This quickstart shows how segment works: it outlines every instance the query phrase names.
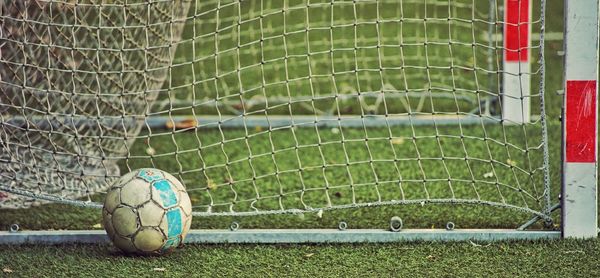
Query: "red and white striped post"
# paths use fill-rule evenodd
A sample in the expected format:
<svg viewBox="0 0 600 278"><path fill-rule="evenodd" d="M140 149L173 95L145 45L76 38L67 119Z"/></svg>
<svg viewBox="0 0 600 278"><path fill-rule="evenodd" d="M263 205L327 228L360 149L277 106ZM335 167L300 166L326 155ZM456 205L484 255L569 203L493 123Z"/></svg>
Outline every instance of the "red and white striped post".
<svg viewBox="0 0 600 278"><path fill-rule="evenodd" d="M531 85L530 63L531 57L530 49L531 45L531 9L530 0L504 0L504 43L502 89L503 89L502 108L502 116L506 124L518 124L527 123L530 121Z"/></svg>
<svg viewBox="0 0 600 278"><path fill-rule="evenodd" d="M597 171L598 99L597 95L598 83L598 0L565 0L565 35L564 39L565 55L565 88L563 121L563 174L562 197L562 229L563 237L570 238L589 238L596 237L598 233L597 202Z"/></svg>

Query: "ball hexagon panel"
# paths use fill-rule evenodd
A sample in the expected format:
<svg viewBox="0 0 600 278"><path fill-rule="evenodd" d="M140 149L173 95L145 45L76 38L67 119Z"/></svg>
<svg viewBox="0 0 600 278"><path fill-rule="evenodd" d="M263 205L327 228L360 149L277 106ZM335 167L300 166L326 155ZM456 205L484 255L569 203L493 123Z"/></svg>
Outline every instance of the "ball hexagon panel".
<svg viewBox="0 0 600 278"><path fill-rule="evenodd" d="M156 203L161 205L163 208L167 209L175 206L179 204L179 198L180 200L179 192L168 180L162 179L152 183L152 198Z"/></svg>
<svg viewBox="0 0 600 278"><path fill-rule="evenodd" d="M159 226L162 220L165 213L164 209L156 203L150 201L144 204L138 209L138 213L140 221L142 226Z"/></svg>
<svg viewBox="0 0 600 278"><path fill-rule="evenodd" d="M163 233L166 237L168 230L168 220L166 214L165 214L161 220L161 222L158 226L159 228Z"/></svg>
<svg viewBox="0 0 600 278"><path fill-rule="evenodd" d="M149 252L158 251L163 245L166 239L164 237L163 233L154 227L144 227L134 236L133 240L134 246L141 251L145 252Z"/></svg>
<svg viewBox="0 0 600 278"><path fill-rule="evenodd" d="M175 208L166 212L166 218L168 225L167 229L166 234L168 238L176 237L180 236L183 230L185 222L186 217L183 213L180 208Z"/></svg>
<svg viewBox="0 0 600 278"><path fill-rule="evenodd" d="M137 173L137 177L142 179L149 183L160 180L164 179L164 175L163 174L164 172L157 169L145 168L135 171L133 171Z"/></svg>
<svg viewBox="0 0 600 278"><path fill-rule="evenodd" d="M165 216L159 227L170 241L165 246L166 249L173 247L173 248L178 246L182 238L182 233L186 232L185 227L187 226L189 217L187 217L179 207L170 209L166 212Z"/></svg>
<svg viewBox="0 0 600 278"><path fill-rule="evenodd" d="M130 238L124 237L117 235L114 236L113 242L116 247L127 253L134 253L138 251Z"/></svg>
<svg viewBox="0 0 600 278"><path fill-rule="evenodd" d="M185 214L186 216L190 216L192 212L192 206L191 201L188 194L185 192L180 192L180 203L179 203L182 210Z"/></svg>
<svg viewBox="0 0 600 278"><path fill-rule="evenodd" d="M150 199L150 185L142 179L137 178L132 180L128 183L123 186L120 193L121 203L134 207L136 207L144 203Z"/></svg>
<svg viewBox="0 0 600 278"><path fill-rule="evenodd" d="M115 231L112 222L112 215L109 213L104 209L103 210L103 221L102 223L104 228L108 235L111 240L114 239Z"/></svg>
<svg viewBox="0 0 600 278"><path fill-rule="evenodd" d="M138 227L137 213L133 209L123 206L119 206L114 212L112 216L112 225L117 234L123 236L129 236L137 231Z"/></svg>
<svg viewBox="0 0 600 278"><path fill-rule="evenodd" d="M180 191L185 191L185 186L181 183L179 179L178 179L174 176L166 172L164 172L165 179L169 181L173 185Z"/></svg>
<svg viewBox="0 0 600 278"><path fill-rule="evenodd" d="M137 171L133 171L124 175L118 179L115 183L116 186L121 187L125 184L134 179L137 174Z"/></svg>
<svg viewBox="0 0 600 278"><path fill-rule="evenodd" d="M187 235L191 227L192 221L192 217L186 217L185 224L183 230L181 234L181 238L184 239Z"/></svg>
<svg viewBox="0 0 600 278"><path fill-rule="evenodd" d="M182 208L177 207L167 211L165 219L167 222L166 228L163 228L167 236L167 241L163 247L163 251L167 251L175 248L179 246L184 237L184 233L188 233L185 229L188 221L188 217L185 214L181 209ZM164 227L164 222L160 225Z"/></svg>
<svg viewBox="0 0 600 278"><path fill-rule="evenodd" d="M105 197L104 208L110 213L114 212L114 211L121 202L120 195L120 188L111 188Z"/></svg>

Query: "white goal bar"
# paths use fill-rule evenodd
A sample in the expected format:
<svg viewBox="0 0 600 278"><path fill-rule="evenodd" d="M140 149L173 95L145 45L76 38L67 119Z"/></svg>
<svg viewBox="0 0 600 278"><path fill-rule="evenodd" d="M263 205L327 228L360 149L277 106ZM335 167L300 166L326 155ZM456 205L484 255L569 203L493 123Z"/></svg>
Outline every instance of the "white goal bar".
<svg viewBox="0 0 600 278"><path fill-rule="evenodd" d="M503 64L502 87L503 98L502 101L502 118L509 124L521 124L530 122L531 106L531 37L531 20L532 6L529 0L504 0L504 43Z"/></svg>
<svg viewBox="0 0 600 278"><path fill-rule="evenodd" d="M597 212L597 138L598 112L597 108L598 66L598 0L566 0L565 5L565 88L563 120L563 176L562 199L562 231L564 237L589 238L596 237L598 233L597 226L598 221Z"/></svg>
<svg viewBox="0 0 600 278"><path fill-rule="evenodd" d="M487 242L511 240L545 240L560 239L560 231L523 231L504 229L460 229L454 230L432 229L411 229L394 232L381 229L350 229L346 230L326 229L268 229L244 229L235 231L207 229L209 230L190 230L184 243L199 243L203 244L226 243L240 243L244 244L269 243L372 243L399 242L426 241L474 241ZM98 244L109 243L109 238L103 230L83 230L79 231L44 231L0 232L0 244L56 244L79 243Z"/></svg>

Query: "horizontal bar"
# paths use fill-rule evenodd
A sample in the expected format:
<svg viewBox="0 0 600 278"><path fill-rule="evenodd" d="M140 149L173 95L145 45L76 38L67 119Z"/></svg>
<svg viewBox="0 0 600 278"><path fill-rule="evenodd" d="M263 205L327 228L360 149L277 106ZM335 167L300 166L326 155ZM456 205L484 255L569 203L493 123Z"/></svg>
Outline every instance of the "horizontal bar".
<svg viewBox="0 0 600 278"><path fill-rule="evenodd" d="M546 231L489 230L485 229L476 229L454 230L450 231L438 229L409 229L396 232L374 229L351 229L342 231L334 229L316 229L306 230L299 229L295 230L242 230L234 231L212 230L200 231L189 234L186 242L203 243L220 243L224 242L233 243L345 243L354 243L371 242L376 243L422 241L466 241L470 240L485 241L518 240L555 239L560 238L560 232Z"/></svg>
<svg viewBox="0 0 600 278"><path fill-rule="evenodd" d="M419 115L363 115L344 115L340 116L324 115L244 115L197 115L194 122L194 116L152 116L145 118L137 117L115 118L106 117L99 119L84 116L44 117L33 117L27 120L22 117L16 116L9 119L6 124L16 127L24 128L28 126L28 122L32 124L32 129L57 129L63 126L75 128L85 125L96 127L100 125L105 126L114 126L120 128L140 124L154 129L159 128L167 128L168 124L187 122L188 128L214 128L218 127L227 128L252 127L287 127L291 126L302 127L339 127L378 127L402 125L430 125L434 123L438 125L454 125L461 124L466 125L499 123L500 119L492 116L468 114L462 115L432 115L423 114Z"/></svg>
<svg viewBox="0 0 600 278"><path fill-rule="evenodd" d="M375 229L350 229L341 231L336 229L275 229L271 230L263 229L246 229L234 231L224 230L191 230L187 236L185 243L330 243L361 243L368 242L375 243L398 242L427 241L470 241L468 240L491 242L490 241L559 239L561 236L560 231L523 231L504 229L459 229L450 231L438 229L408 229L397 232ZM34 231L0 232L0 244L9 244L13 245L26 244L38 244L45 245L71 243L108 243L108 238L105 232L101 230L66 231Z"/></svg>
<svg viewBox="0 0 600 278"><path fill-rule="evenodd" d="M51 231L22 231L12 232L0 231L0 245L5 244L15 245L28 244L49 245L71 243L84 243L88 244L107 243L109 242L109 238L104 230L55 230Z"/></svg>
<svg viewBox="0 0 600 278"><path fill-rule="evenodd" d="M465 125L482 124L482 123L489 124L499 123L500 119L489 116L467 115L390 115L367 115L363 116L359 115L328 116L320 115L297 115L245 116L226 115L226 116L203 115L196 118L198 127L215 128L218 126L225 128L256 127L256 126L273 128L293 126L302 127L312 127L316 126L321 127L379 127L403 125L409 126L428 125L436 124L439 125L456 125L461 124ZM167 123L172 121L176 123L187 120L193 119L193 117L185 116L155 116L144 119L150 128L158 128L165 127Z"/></svg>
<svg viewBox="0 0 600 278"><path fill-rule="evenodd" d="M118 118L105 117L101 119L89 118L80 116L76 117L53 117L49 118L35 117L26 120L21 117L15 116L5 122L6 125L22 128L26 127L30 130L43 130L52 128L57 129L64 126L75 128L85 125L98 126L111 126L119 128L140 124L153 129L164 129L171 125L181 123L188 128L230 128L253 127L275 128L282 127L315 127L353 127L357 128L364 127L404 126L441 125L451 125L498 124L502 120L494 116L469 114L461 115L435 115L419 114L417 115L365 115L344 115L340 116L322 115L271 115L267 116L253 115L244 116L238 115L225 115L221 116L209 115L197 115L194 121L194 116L152 116L145 118L136 117ZM532 120L538 120L540 115L532 115ZM28 121L33 125L28 127Z"/></svg>

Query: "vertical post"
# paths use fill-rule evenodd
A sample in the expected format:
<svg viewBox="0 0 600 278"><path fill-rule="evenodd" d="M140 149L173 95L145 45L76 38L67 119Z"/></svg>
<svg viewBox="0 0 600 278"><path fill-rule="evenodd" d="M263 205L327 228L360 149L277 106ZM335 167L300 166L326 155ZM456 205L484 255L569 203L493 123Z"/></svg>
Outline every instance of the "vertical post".
<svg viewBox="0 0 600 278"><path fill-rule="evenodd" d="M565 88L563 120L563 174L562 197L562 229L563 237L570 238L589 238L596 237L598 233L597 226L597 135L598 112L597 108L598 64L598 0L565 0L565 38L564 42L565 58Z"/></svg>
<svg viewBox="0 0 600 278"><path fill-rule="evenodd" d="M502 116L506 124L517 124L528 123L530 119L531 87L531 68L530 64L531 56L530 50L531 44L531 9L530 0L504 0L504 43L502 88L503 92L502 103Z"/></svg>

